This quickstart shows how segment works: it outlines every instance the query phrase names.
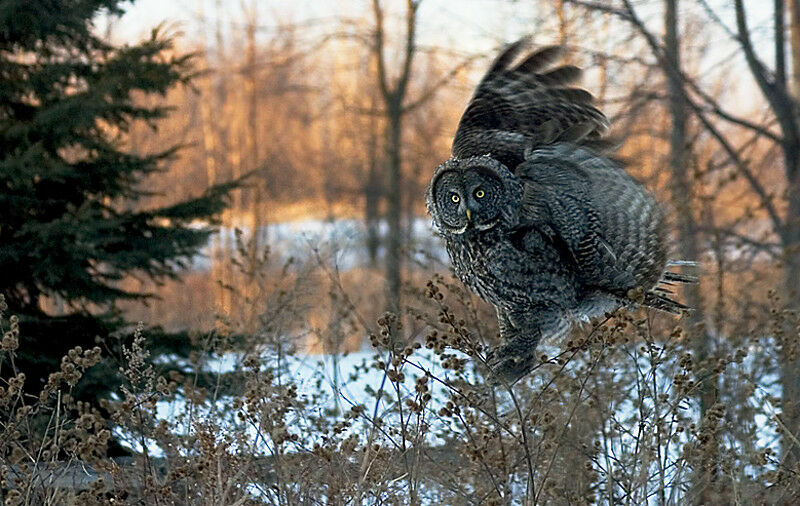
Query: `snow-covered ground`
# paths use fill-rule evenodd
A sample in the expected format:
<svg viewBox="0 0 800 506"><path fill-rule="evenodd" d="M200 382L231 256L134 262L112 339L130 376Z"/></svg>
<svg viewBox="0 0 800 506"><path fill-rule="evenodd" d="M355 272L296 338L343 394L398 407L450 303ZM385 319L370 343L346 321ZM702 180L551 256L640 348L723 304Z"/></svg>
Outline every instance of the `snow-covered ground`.
<svg viewBox="0 0 800 506"><path fill-rule="evenodd" d="M308 401L304 411L328 417L333 421L341 420L341 414L359 403L366 407L365 415L371 418L375 411L389 427L399 426L395 415L389 413L398 396L382 370L370 366L376 358L387 359L369 350L337 356L322 355L288 356L283 359L280 365L282 382L290 381L298 387L298 398ZM652 413L642 420L635 389L640 382L632 377L634 369L643 376L640 383L655 388L660 393L670 393L676 366L662 363L652 369L649 355L632 345L629 351L635 362L616 364L621 367L613 371L631 383L631 393L628 399L613 406L613 421L632 427L654 422ZM400 394L402 400L415 397L414 381L427 370L434 376L444 380L452 379L452 373L440 367L432 354L423 348L413 355L404 367L406 378ZM429 384L433 398L424 421L430 425L426 444L435 445L442 442L435 436L451 422L433 415L447 399L442 384L431 380ZM779 407L772 404L781 394L777 377L766 376L748 399L754 408L763 408L766 413L778 413ZM768 415L759 414L754 416L756 447L779 450L779 440L775 424ZM157 417L176 422L187 431L193 430L192 421L183 419L187 412L187 404L180 399L167 402L158 402ZM194 410L195 420L211 419L222 425L235 419L235 413L223 406L228 399L223 399L216 405ZM207 372L224 373L239 369L243 358L240 354L227 354L208 361L204 368ZM292 433L302 434L306 445L322 441L322 435L316 433L302 416L290 413L289 428ZM616 455L628 455L637 444L631 432L624 431L612 438L611 447L604 450ZM678 436L661 457L666 461L679 462L682 436ZM728 372L733 377L754 367L753 359L764 350L753 350L743 363L731 366L741 370ZM244 426L253 441L263 441L249 450L269 454L269 449L252 426ZM694 403L684 403L680 413L696 421L699 415ZM366 441L369 423L349 429L362 443ZM667 480L682 480L682 465L668 467ZM548 388L548 374L542 374L533 379L538 388ZM555 346L543 345L541 351L554 356L558 351ZM149 448L152 456L163 456L162 450L152 443ZM747 474L755 475L757 468L743 462ZM647 397L645 411L652 408L652 397ZM383 394L376 410L377 392L382 390ZM466 379L474 383L477 376L467 373ZM501 402L508 395L498 391ZM459 431L444 430L451 436ZM728 445L737 443L727 440Z"/></svg>
<svg viewBox="0 0 800 506"><path fill-rule="evenodd" d="M315 220L305 220L271 224L261 227L259 233L261 244L269 244L271 251L279 261L285 261L290 258L306 258L317 249L324 248L325 253L334 254L337 265L342 271L365 265L368 261L365 245L366 229L361 219ZM418 260L424 260L418 252L422 251L442 262L447 262L447 257L441 240L435 236L429 217L416 217L410 224L410 234L412 247ZM211 237L209 242L193 260L192 268L196 270L209 270L211 266L214 242L231 245L235 243L235 229L223 227ZM384 221L379 226L379 237L386 237L389 229ZM377 251L379 259L384 256L385 251L382 247ZM249 228L241 228L245 237L249 236Z"/></svg>

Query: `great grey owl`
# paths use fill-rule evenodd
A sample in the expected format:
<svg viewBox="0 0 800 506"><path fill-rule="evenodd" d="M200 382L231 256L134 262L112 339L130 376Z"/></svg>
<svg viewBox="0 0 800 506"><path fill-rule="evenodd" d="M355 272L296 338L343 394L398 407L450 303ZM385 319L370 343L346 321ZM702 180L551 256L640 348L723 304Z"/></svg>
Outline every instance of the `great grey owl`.
<svg viewBox="0 0 800 506"><path fill-rule="evenodd" d="M452 146L452 157L435 170L426 193L427 208L443 238L457 276L478 295L495 307L503 344L489 352L488 363L497 381L515 382L535 366L535 350L540 340L566 335L575 319L584 320L633 304L628 291L638 287L644 288L644 305L677 314L686 307L668 298L665 283L691 281L690 277L667 271L666 227L663 213L652 196L614 161L603 155L604 143L602 136L609 125L605 116L593 106L590 93L572 86L581 71L570 65L551 67L563 51L555 46L531 52L526 38L508 46L495 60L477 88L460 121Z"/></svg>

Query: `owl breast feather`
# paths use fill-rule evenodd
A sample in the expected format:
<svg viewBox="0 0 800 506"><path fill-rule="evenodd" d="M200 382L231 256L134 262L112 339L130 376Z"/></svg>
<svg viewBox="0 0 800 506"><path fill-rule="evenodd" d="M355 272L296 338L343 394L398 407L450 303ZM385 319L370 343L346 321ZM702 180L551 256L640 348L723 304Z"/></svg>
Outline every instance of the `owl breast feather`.
<svg viewBox="0 0 800 506"><path fill-rule="evenodd" d="M524 310L529 307L552 307L566 310L576 306L578 294L575 274L566 268L557 250L547 243L538 231L532 230L520 239L496 230L491 230L483 233L472 231L447 239L446 246L456 274L460 280L484 300L495 306L511 310Z"/></svg>

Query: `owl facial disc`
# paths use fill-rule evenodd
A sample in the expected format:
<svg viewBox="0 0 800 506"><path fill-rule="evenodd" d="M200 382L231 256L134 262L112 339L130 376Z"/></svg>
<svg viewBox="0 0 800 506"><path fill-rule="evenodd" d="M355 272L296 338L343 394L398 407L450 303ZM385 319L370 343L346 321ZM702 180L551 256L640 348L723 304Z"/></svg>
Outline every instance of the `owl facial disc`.
<svg viewBox="0 0 800 506"><path fill-rule="evenodd" d="M488 157L482 156L463 160L451 159L437 169L429 186L427 198L429 211L433 217L436 227L446 234L461 235L468 231L484 232L495 227L499 224L511 221L509 207L515 199L508 187L509 179L514 178L505 167Z"/></svg>

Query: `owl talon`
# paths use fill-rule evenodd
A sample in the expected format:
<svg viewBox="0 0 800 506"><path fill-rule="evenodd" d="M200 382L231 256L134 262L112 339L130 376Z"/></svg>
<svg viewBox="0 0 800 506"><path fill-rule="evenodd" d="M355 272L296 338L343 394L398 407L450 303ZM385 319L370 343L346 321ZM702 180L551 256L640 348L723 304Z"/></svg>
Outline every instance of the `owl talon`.
<svg viewBox="0 0 800 506"><path fill-rule="evenodd" d="M527 354L522 355L505 350L501 347L492 350L488 353L486 363L490 370L491 374L489 378L489 383L495 386L504 384L509 386L513 384L529 372L533 368L535 361L535 357L532 352Z"/></svg>

